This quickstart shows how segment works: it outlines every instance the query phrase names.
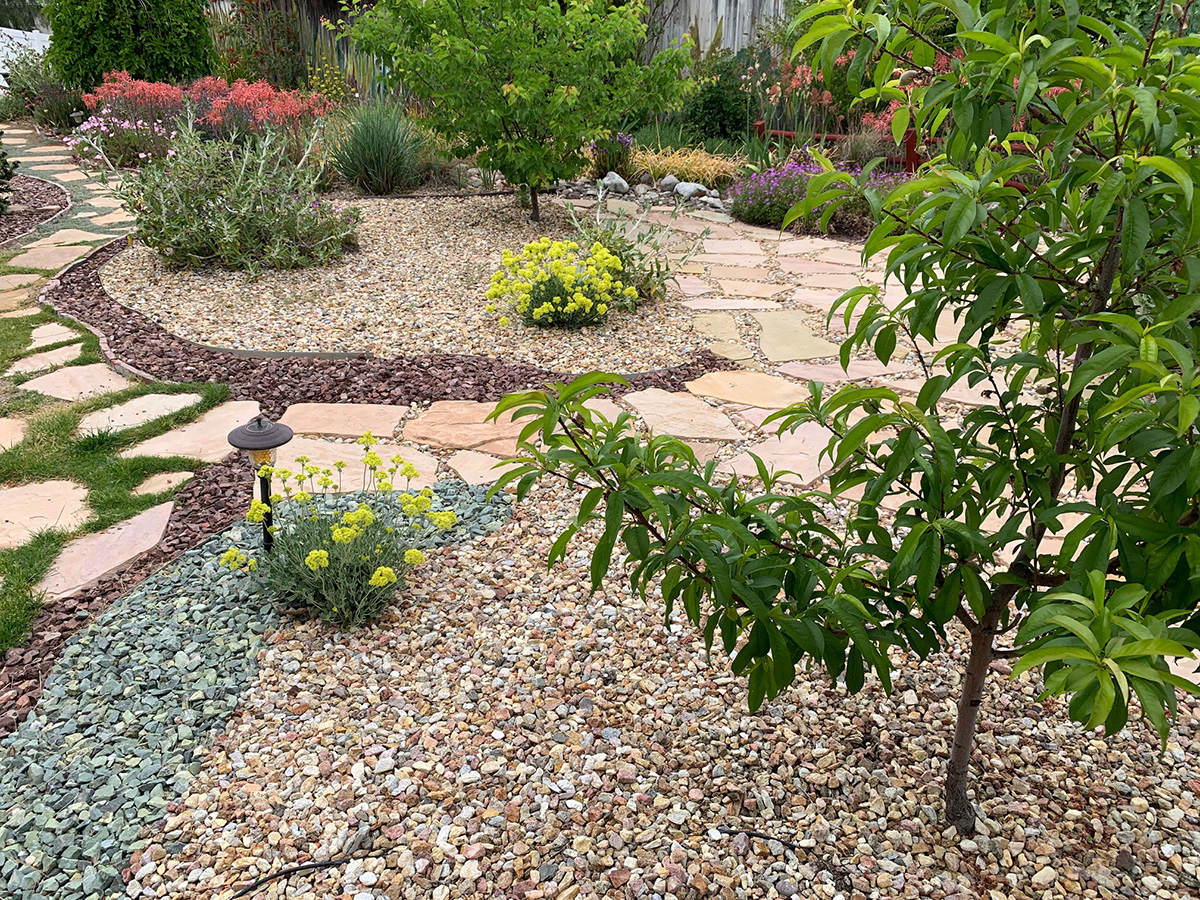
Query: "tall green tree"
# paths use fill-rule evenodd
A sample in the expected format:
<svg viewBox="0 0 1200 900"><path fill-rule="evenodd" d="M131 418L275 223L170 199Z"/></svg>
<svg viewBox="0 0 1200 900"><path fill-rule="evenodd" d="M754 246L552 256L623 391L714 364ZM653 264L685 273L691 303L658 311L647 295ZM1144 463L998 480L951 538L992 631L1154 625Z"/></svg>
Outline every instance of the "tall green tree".
<svg viewBox="0 0 1200 900"><path fill-rule="evenodd" d="M205 15L208 0L46 0L45 13L52 29L48 60L57 75L71 87L89 89L100 83L105 72L122 70L139 79L177 83L192 80L210 73L213 60L212 43Z"/></svg>
<svg viewBox="0 0 1200 900"><path fill-rule="evenodd" d="M1071 719L1113 734L1139 709L1166 742L1178 690L1198 691L1167 664L1197 645L1195 625L1200 595L1200 207L1194 195L1200 174L1200 61L1182 9L1160 1L1150 33L1080 15L1076 0L962 0L944 5L956 19L947 40L926 33L929 6L919 0L826 0L805 11L797 53L816 47L827 67L849 47L857 50L852 72L864 101L899 101L896 135L913 126L934 154L914 180L886 194L827 165L792 216L866 197L880 222L867 241L865 256L886 253L888 278L905 286L908 299L892 310L872 286L849 291L836 312L849 323L842 361L866 346L885 362L919 337L933 340L938 317L955 317L958 341L933 356L918 354L927 382L914 402L882 387L847 386L830 394L813 384L811 399L774 416L783 429L816 422L828 429L832 496L860 496L844 529L831 524L812 495L793 496L744 481L725 483L677 440L642 437L595 419L582 404L607 376L507 398L500 407L532 415L525 462L507 476L526 490L539 475L554 473L588 489L577 520L550 552L558 560L576 528L596 517L604 521L591 575L598 585L619 539L625 542L633 585L645 593L655 587L732 656L733 670L747 677L752 708L789 686L800 664L816 661L856 692L871 671L890 689L890 648L909 647L921 657L954 644L965 647L964 679L943 789L947 821L969 829L977 818L967 790L975 730L993 660L1010 659L1014 676L1040 671L1045 695L1066 696ZM990 391L991 403L956 417L943 399L956 384ZM951 57L950 72L934 71L938 57Z"/></svg>
<svg viewBox="0 0 1200 900"><path fill-rule="evenodd" d="M642 2L616 6L604 0L562 0L548 3L525 0L376 0L373 6L356 3L350 34L363 50L386 62L391 78L428 104L429 123L462 153L478 153L481 165L500 171L510 183L529 186L533 220L539 219L538 192L562 179L576 176L588 162L583 149L589 140L615 126L633 109L659 112L677 99L683 86L679 77L689 58L682 47L659 52L646 66L637 57L646 33Z"/></svg>

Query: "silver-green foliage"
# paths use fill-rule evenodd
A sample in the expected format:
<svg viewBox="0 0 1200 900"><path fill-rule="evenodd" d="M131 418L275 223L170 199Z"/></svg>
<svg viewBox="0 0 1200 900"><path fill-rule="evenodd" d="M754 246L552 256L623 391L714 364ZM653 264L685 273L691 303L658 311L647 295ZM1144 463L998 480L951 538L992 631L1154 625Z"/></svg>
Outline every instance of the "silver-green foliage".
<svg viewBox="0 0 1200 900"><path fill-rule="evenodd" d="M410 189L420 184L429 169L428 158L431 148L430 135L409 118L402 105L390 102L380 101L361 105L353 112L345 136L335 149L333 161L340 175L367 194L386 195Z"/></svg>

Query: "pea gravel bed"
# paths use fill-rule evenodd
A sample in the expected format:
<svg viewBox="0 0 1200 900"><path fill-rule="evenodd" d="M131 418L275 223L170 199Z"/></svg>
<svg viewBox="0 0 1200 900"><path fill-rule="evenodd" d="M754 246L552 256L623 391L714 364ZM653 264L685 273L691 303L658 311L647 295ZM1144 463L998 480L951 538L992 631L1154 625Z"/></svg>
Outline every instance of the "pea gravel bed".
<svg viewBox="0 0 1200 900"><path fill-rule="evenodd" d="M212 381L229 385L232 399L257 400L266 415L279 416L293 402L339 402L407 404L447 400L497 401L507 393L537 387L565 377L560 373L511 360L459 354L429 354L426 347L413 344L403 348L407 355L383 359L360 358L337 359L291 356L281 358L233 353L202 347L176 336L145 315L115 301L102 286L98 271L126 245L120 240L102 249L49 285L42 298L59 313L82 322L105 336L112 357L160 380L180 382ZM618 393L654 387L681 392L686 382L709 372L728 368L728 363L707 351L699 351L679 365L645 372L627 372L631 385ZM609 359L604 368L614 369L619 360ZM304 325L291 320L288 326L299 330Z"/></svg>
<svg viewBox="0 0 1200 900"><path fill-rule="evenodd" d="M499 312L489 313L484 293L505 249L519 253L525 244L539 238L576 239L566 211L548 203L542 223L533 224L510 196L407 200L361 199L360 247L329 267L266 272L252 282L242 273L216 268L200 270L164 268L156 252L139 245L117 256L101 270L102 283L115 300L141 312L175 334L200 343L254 351L366 352L378 358L420 354L461 354L508 360L558 371L582 372L597 369L637 372L683 364L705 343L689 326L692 311L673 303L644 304L635 312L613 312L603 325L577 331L498 324Z"/></svg>
<svg viewBox="0 0 1200 900"><path fill-rule="evenodd" d="M279 878L249 892L261 900L520 898L723 898L946 898L996 900L1196 896L1200 841L1197 703L1185 699L1164 756L1151 730L1136 722L1108 741L1068 721L1061 704L1038 701L1039 683L1027 676L1011 683L999 662L982 709L975 767L980 829L968 837L941 826L939 793L963 661L953 652L922 662L897 655L896 691L887 697L874 684L853 698L812 672L756 715L747 714L745 685L720 657L709 662L691 625L664 626L660 599L631 596L615 569L600 593L588 596L589 543L574 544L563 563L547 572L544 556L579 499L546 484L515 506L513 522L481 540L439 549L416 571L402 600L372 628L336 635L311 623L288 624L273 636L236 713L150 845L131 861L128 897L226 900L261 877L315 860L336 864Z"/></svg>

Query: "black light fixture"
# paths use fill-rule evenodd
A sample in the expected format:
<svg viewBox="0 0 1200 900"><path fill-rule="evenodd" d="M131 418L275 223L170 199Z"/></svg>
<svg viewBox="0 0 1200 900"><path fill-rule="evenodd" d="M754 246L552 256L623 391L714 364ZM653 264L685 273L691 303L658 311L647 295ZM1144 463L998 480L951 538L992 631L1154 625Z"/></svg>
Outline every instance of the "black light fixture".
<svg viewBox="0 0 1200 900"><path fill-rule="evenodd" d="M293 439L293 431L290 427L270 420L260 414L250 422L234 429L228 435L228 442L235 448L246 451L257 473L264 466L273 465L276 459L276 450ZM268 507L263 520L263 539L265 551L270 551L273 545L271 499L271 477L260 475L258 479L262 502Z"/></svg>

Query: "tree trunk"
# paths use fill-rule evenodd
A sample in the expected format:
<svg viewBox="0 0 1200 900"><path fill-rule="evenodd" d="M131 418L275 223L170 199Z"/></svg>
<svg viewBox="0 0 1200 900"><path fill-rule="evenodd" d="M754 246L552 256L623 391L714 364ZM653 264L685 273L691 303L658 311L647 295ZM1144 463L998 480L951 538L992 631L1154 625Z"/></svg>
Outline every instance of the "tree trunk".
<svg viewBox="0 0 1200 900"><path fill-rule="evenodd" d="M531 222L540 222L539 200L537 188L530 183L529 190L531 213Z"/></svg>
<svg viewBox="0 0 1200 900"><path fill-rule="evenodd" d="M973 831L977 811L967 796L967 787L978 716L989 667L993 657L993 639L991 631L978 626L971 636L971 647L959 703L951 753L947 766L943 796L947 821L963 831Z"/></svg>

